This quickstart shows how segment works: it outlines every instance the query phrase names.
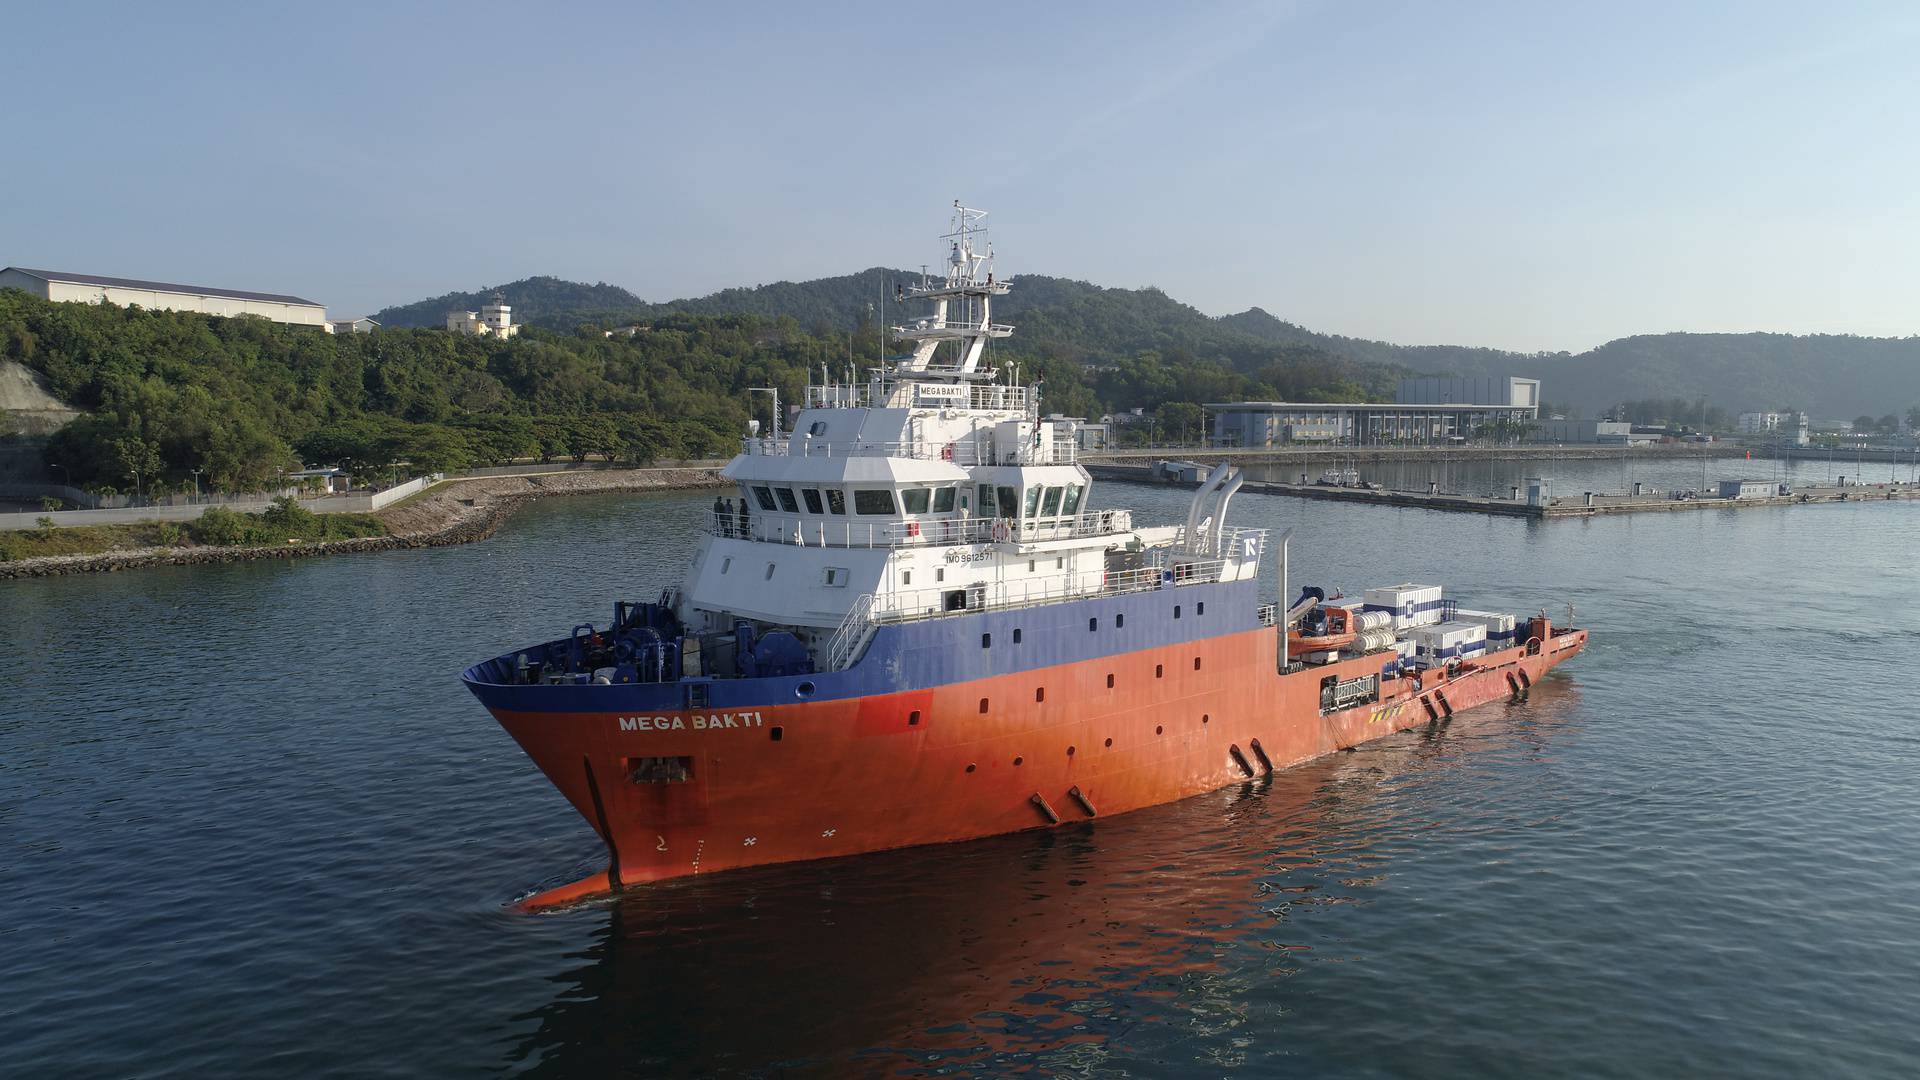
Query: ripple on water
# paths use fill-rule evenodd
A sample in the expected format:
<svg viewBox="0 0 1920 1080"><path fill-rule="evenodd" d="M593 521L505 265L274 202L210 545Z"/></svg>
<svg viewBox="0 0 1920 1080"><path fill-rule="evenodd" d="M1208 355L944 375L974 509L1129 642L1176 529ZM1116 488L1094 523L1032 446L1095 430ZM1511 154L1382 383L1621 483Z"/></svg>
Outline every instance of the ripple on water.
<svg viewBox="0 0 1920 1080"><path fill-rule="evenodd" d="M11 679L0 725L0 1035L22 1075L768 1073L1203 1075L1316 1071L1358 1075L1911 1075L1920 985L1906 959L1920 942L1920 863L1911 838L1920 750L1895 660L1920 634L1910 550L1911 507L1870 505L1539 524L1243 496L1246 523L1295 529L1295 577L1349 588L1391 579L1441 580L1476 606L1531 610L1576 598L1594 646L1517 706L1491 706L1251 785L1083 827L666 884L550 917L512 916L505 901L598 867L593 835L458 686L461 666L667 584L707 496L658 495L535 505L491 542L463 548L9 583L0 612L0 668ZM1178 493L1143 488L1126 499L1177 516Z"/></svg>

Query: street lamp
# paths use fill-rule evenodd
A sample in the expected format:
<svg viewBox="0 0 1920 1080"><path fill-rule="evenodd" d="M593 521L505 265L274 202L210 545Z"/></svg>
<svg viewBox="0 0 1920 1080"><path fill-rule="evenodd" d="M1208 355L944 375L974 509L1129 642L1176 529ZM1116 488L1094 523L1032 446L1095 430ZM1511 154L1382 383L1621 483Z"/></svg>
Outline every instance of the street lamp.
<svg viewBox="0 0 1920 1080"><path fill-rule="evenodd" d="M195 487L194 496L194 500L196 504L200 501L200 493L199 476L204 468L194 468L190 470L194 478Z"/></svg>

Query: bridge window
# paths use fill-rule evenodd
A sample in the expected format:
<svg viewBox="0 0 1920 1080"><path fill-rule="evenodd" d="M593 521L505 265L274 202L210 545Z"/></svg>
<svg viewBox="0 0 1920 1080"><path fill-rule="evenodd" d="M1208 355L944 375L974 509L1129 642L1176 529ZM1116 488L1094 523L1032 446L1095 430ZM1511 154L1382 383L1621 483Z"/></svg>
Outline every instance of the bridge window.
<svg viewBox="0 0 1920 1080"><path fill-rule="evenodd" d="M922 488L909 488L902 491L901 495L904 511L908 514L924 514L929 512L931 493L930 489Z"/></svg>
<svg viewBox="0 0 1920 1080"><path fill-rule="evenodd" d="M1083 487L1077 484L1066 485L1064 496L1060 510L1061 514L1068 516L1076 515L1080 505Z"/></svg>
<svg viewBox="0 0 1920 1080"><path fill-rule="evenodd" d="M770 488L763 486L754 486L752 490L757 503L762 510L771 511L776 510L776 504Z"/></svg>
<svg viewBox="0 0 1920 1080"><path fill-rule="evenodd" d="M1043 502L1039 517L1055 517L1059 515L1063 488L1057 486L1046 488Z"/></svg>
<svg viewBox="0 0 1920 1080"><path fill-rule="evenodd" d="M1036 517L1043 489L1040 485L1034 485L1026 489L1025 507L1023 517L1030 519Z"/></svg>
<svg viewBox="0 0 1920 1080"><path fill-rule="evenodd" d="M937 513L946 513L954 511L957 489L951 485L937 489L934 493L933 511Z"/></svg>
<svg viewBox="0 0 1920 1080"><path fill-rule="evenodd" d="M782 510L789 513L798 513L799 507L794 491L790 488L782 487L775 489Z"/></svg>
<svg viewBox="0 0 1920 1080"><path fill-rule="evenodd" d="M993 486L988 484L978 484L977 510L980 516L992 516L996 511L996 503Z"/></svg>
<svg viewBox="0 0 1920 1080"><path fill-rule="evenodd" d="M1001 486L996 488L998 512L1001 517L1010 519L1018 516L1019 502L1019 488L1011 486Z"/></svg>
<svg viewBox="0 0 1920 1080"><path fill-rule="evenodd" d="M822 515L824 512L821 495L818 489L806 488L801 490L801 495L805 503L808 512L815 515Z"/></svg>
<svg viewBox="0 0 1920 1080"><path fill-rule="evenodd" d="M825 492L826 502L830 513L836 515L846 515L845 495L843 491L829 488Z"/></svg>
<svg viewBox="0 0 1920 1080"><path fill-rule="evenodd" d="M854 508L857 515L891 515L895 513L895 505L892 489L856 489L854 493Z"/></svg>

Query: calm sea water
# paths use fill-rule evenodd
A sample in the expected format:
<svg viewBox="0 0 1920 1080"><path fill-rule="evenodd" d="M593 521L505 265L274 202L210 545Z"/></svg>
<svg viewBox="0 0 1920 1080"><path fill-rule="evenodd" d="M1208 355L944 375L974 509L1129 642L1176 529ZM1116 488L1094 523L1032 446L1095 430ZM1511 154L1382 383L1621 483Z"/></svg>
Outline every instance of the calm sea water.
<svg viewBox="0 0 1920 1080"><path fill-rule="evenodd" d="M1345 586L1434 580L1477 607L1577 609L1594 643L1520 704L1482 707L1437 733L1405 733L1250 787L1058 831L670 883L562 915L514 916L502 904L602 864L593 834L456 682L463 664L604 614L614 597L647 598L676 577L709 494L557 500L526 510L491 542L460 548L0 584L0 1071L22 1076L759 1074L1076 1075L1912 1076L1920 1066L1920 744L1912 663L1920 654L1919 506L1882 503L1546 522L1239 496L1237 522L1295 529L1295 581ZM1177 492L1108 486L1102 501L1179 514ZM1598 485L1617 464L1583 463L1558 473Z"/></svg>

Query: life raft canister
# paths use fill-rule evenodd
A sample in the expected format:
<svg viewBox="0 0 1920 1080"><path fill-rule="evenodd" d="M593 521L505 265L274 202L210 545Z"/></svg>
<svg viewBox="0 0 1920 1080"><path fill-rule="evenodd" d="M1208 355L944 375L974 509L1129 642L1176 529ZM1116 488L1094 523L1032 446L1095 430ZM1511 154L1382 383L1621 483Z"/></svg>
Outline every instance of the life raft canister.
<svg viewBox="0 0 1920 1080"><path fill-rule="evenodd" d="M921 528L917 521L907 523L907 535L910 537L918 537L921 533Z"/></svg>

